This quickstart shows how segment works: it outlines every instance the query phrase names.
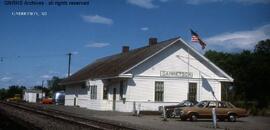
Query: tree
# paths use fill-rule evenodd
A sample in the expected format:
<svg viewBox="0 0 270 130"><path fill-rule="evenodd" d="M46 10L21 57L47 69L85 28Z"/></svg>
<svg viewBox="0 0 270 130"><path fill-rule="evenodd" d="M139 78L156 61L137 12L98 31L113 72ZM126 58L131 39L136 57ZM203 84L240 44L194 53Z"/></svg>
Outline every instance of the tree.
<svg viewBox="0 0 270 130"><path fill-rule="evenodd" d="M23 86L11 85L13 86L9 86L9 88L8 88L6 97L9 98L11 98L15 96L15 94L20 94L22 97L23 93L23 90L27 89L25 88L27 87Z"/></svg>
<svg viewBox="0 0 270 130"><path fill-rule="evenodd" d="M205 53L205 56L230 75L234 78L235 94L235 100L254 101L258 103L256 107L261 108L268 107L270 98L269 92L270 82L270 45L270 41L268 38L267 40L258 42L253 52L245 50L239 53L230 53L218 52L210 50Z"/></svg>
<svg viewBox="0 0 270 130"><path fill-rule="evenodd" d="M261 41L255 46L254 52L257 53L268 53L269 55L270 51L270 39L265 39L267 40Z"/></svg>
<svg viewBox="0 0 270 130"><path fill-rule="evenodd" d="M7 90L5 88L1 88L3 89L0 89L0 100L4 100L5 99L7 94Z"/></svg>
<svg viewBox="0 0 270 130"><path fill-rule="evenodd" d="M57 91L60 91L65 89L64 86L59 85L59 83L63 80L61 78L54 76L53 75L52 79L47 81L48 87L49 85L49 90L53 92L53 93Z"/></svg>

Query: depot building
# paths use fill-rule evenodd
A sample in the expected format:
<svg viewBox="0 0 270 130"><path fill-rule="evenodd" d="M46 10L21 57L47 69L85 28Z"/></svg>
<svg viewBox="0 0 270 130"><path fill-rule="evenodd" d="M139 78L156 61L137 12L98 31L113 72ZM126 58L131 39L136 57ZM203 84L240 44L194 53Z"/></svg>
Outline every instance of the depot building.
<svg viewBox="0 0 270 130"><path fill-rule="evenodd" d="M143 47L135 49L131 49L127 46L122 47L122 52L117 54L98 59L83 68L69 77L63 80L60 84L65 86L65 105L72 106L78 106L96 110L107 110L127 112L131 112L139 109L149 111L154 111L158 110L158 106L176 104L184 100L195 100L199 101L204 100L221 100L221 88L223 83L233 82L233 79L227 74L179 37L158 42L156 38L150 38L148 43Z"/></svg>

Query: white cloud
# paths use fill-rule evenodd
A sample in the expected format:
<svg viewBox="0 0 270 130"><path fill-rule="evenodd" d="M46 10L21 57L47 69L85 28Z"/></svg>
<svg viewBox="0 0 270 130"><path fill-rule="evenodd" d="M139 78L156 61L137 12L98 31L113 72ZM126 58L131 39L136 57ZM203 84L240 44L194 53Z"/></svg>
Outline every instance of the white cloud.
<svg viewBox="0 0 270 130"><path fill-rule="evenodd" d="M168 0L127 0L127 3L131 4L144 8L149 9L158 8L159 6L154 4L153 2L155 1L159 1L165 3L163 2L168 2Z"/></svg>
<svg viewBox="0 0 270 130"><path fill-rule="evenodd" d="M153 4L153 0L127 0L128 3L131 4L144 8L148 9L157 8L158 6Z"/></svg>
<svg viewBox="0 0 270 130"><path fill-rule="evenodd" d="M259 5L259 3L264 4L270 3L270 0L230 0L233 1L241 3L254 4L258 3Z"/></svg>
<svg viewBox="0 0 270 130"><path fill-rule="evenodd" d="M106 24L109 25L113 24L113 20L112 19L97 15L84 15L80 16L82 17L84 21L92 23Z"/></svg>
<svg viewBox="0 0 270 130"><path fill-rule="evenodd" d="M160 2L168 2L170 0L160 0Z"/></svg>
<svg viewBox="0 0 270 130"><path fill-rule="evenodd" d="M110 45L110 43L109 43L95 42L97 43L93 43L85 45L85 47L94 48L102 48Z"/></svg>
<svg viewBox="0 0 270 130"><path fill-rule="evenodd" d="M142 27L141 30L144 31L148 31L150 29L147 27Z"/></svg>
<svg viewBox="0 0 270 130"><path fill-rule="evenodd" d="M254 47L258 42L259 41L264 40L268 38L270 38L270 24L268 24L261 27L251 30L241 31L225 33L211 37L210 37L206 39L205 40L207 44L211 45L224 47L224 49L253 49Z"/></svg>
<svg viewBox="0 0 270 130"><path fill-rule="evenodd" d="M78 51L74 51L73 50L72 54L76 55L80 53Z"/></svg>
<svg viewBox="0 0 270 130"><path fill-rule="evenodd" d="M51 69L48 73L51 75L56 75L61 74L59 72L52 70Z"/></svg>
<svg viewBox="0 0 270 130"><path fill-rule="evenodd" d="M200 4L205 3L217 2L224 1L222 0L186 0L186 3L189 4L196 5Z"/></svg>
<svg viewBox="0 0 270 130"><path fill-rule="evenodd" d="M43 75L39 77L42 77L40 78L49 79L53 77L50 75Z"/></svg>
<svg viewBox="0 0 270 130"><path fill-rule="evenodd" d="M0 79L3 83L4 82L8 81L12 79L12 77L3 77Z"/></svg>
<svg viewBox="0 0 270 130"><path fill-rule="evenodd" d="M244 4L265 4L270 3L270 0L186 0L186 3L189 4L196 5L206 3L222 2L234 2Z"/></svg>

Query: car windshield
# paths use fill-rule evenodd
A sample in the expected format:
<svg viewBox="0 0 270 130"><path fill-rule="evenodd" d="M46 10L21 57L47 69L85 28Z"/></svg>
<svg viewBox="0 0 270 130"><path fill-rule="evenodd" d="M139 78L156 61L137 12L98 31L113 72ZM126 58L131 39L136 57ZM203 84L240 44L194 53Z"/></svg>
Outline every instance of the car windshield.
<svg viewBox="0 0 270 130"><path fill-rule="evenodd" d="M178 102L178 105L181 105L185 103L187 101L185 100L183 102L182 100L179 104Z"/></svg>
<svg viewBox="0 0 270 130"><path fill-rule="evenodd" d="M200 102L197 104L195 105L198 107L203 107L207 105L207 101L204 101Z"/></svg>

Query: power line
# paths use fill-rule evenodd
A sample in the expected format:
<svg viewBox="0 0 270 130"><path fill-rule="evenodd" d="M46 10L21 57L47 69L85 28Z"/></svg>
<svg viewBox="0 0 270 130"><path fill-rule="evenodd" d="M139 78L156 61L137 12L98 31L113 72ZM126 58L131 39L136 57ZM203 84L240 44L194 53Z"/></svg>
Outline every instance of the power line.
<svg viewBox="0 0 270 130"><path fill-rule="evenodd" d="M42 58L43 57L48 58L53 57L64 56L64 54L52 54L50 55L24 55L10 56L1 56L2 59L13 59L28 58Z"/></svg>
<svg viewBox="0 0 270 130"><path fill-rule="evenodd" d="M8 60L16 60L31 59L43 59L48 58L46 59L52 58L63 57L66 55L64 54L49 54L45 55L25 55L9 56L0 56L0 63L5 61Z"/></svg>

